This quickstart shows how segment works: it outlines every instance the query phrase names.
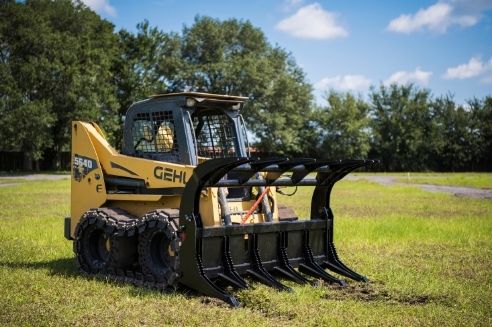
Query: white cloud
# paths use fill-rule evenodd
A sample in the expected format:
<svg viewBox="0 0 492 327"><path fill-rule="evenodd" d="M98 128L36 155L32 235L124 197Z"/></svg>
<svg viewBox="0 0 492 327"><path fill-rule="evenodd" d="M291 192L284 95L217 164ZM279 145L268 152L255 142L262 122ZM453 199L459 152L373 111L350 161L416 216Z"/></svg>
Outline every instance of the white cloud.
<svg viewBox="0 0 492 327"><path fill-rule="evenodd" d="M415 14L403 14L389 22L387 29L390 31L402 33L411 33L417 31L428 30L437 33L445 33L450 26L457 25L463 27L467 27L475 25L481 18L483 12L492 9L492 2L489 0L449 0L445 1L440 1L426 8L418 10Z"/></svg>
<svg viewBox="0 0 492 327"><path fill-rule="evenodd" d="M95 11L99 13L104 13L114 17L116 16L116 11L114 7L109 4L109 0L82 0L83 3Z"/></svg>
<svg viewBox="0 0 492 327"><path fill-rule="evenodd" d="M489 62L483 63L481 59L477 57L472 57L468 63L462 64L455 67L448 68L446 72L442 78L449 79L465 79L477 76L482 74L487 71L492 69L492 57Z"/></svg>
<svg viewBox="0 0 492 327"><path fill-rule="evenodd" d="M411 72L405 71L399 71L392 74L389 78L384 81L384 84L399 84L416 83L424 86L428 85L430 79L432 75L432 72L424 71L423 72L418 66L415 71Z"/></svg>
<svg viewBox="0 0 492 327"><path fill-rule="evenodd" d="M295 14L280 21L276 26L278 30L286 32L295 37L317 39L325 39L348 36L348 32L342 27L337 24L336 19L336 14L331 12L325 11L319 3L314 3L300 8Z"/></svg>
<svg viewBox="0 0 492 327"><path fill-rule="evenodd" d="M362 75L338 75L334 77L328 77L324 78L319 81L314 85L315 89L319 90L324 91L328 90L332 88L337 90L350 91L363 91L369 88L371 80L366 77Z"/></svg>

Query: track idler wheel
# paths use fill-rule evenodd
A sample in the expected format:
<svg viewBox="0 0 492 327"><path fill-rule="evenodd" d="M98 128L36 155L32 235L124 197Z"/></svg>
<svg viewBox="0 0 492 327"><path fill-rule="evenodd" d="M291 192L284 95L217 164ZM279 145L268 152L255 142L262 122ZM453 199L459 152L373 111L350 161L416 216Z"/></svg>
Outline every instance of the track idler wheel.
<svg viewBox="0 0 492 327"><path fill-rule="evenodd" d="M173 216L175 215L174 211L166 210L156 210L145 215L142 219L147 226L139 236L138 247L139 263L141 267L143 274L152 276L158 282L163 282L170 286L174 284L178 276L180 240L177 233L178 229Z"/></svg>

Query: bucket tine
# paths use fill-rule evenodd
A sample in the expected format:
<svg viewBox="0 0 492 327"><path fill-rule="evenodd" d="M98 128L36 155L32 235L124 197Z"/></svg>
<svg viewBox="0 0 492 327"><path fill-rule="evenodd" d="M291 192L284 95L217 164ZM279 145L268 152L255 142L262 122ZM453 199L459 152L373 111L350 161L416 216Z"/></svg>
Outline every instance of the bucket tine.
<svg viewBox="0 0 492 327"><path fill-rule="evenodd" d="M205 295L214 297L218 298L227 303L233 307L239 307L240 303L234 296L229 294L211 281L208 277L204 274L201 262L200 260L197 260L198 271L200 278L194 278L189 281L185 285Z"/></svg>
<svg viewBox="0 0 492 327"><path fill-rule="evenodd" d="M286 278L297 283L302 285L308 283L309 281L293 269L291 270L285 268L287 267L280 267L276 266L275 268L274 266L274 271L280 274Z"/></svg>
<svg viewBox="0 0 492 327"><path fill-rule="evenodd" d="M274 270L289 279L300 284L305 284L310 282L300 274L290 265L286 251L285 246L285 240L287 236L285 233L280 233L279 236L278 259L281 266L274 267Z"/></svg>
<svg viewBox="0 0 492 327"><path fill-rule="evenodd" d="M240 303L234 296L227 293L223 290L218 287L209 280L208 283L200 287L196 288L197 289L204 294L211 296L216 297L227 303L233 307L239 307Z"/></svg>
<svg viewBox="0 0 492 327"><path fill-rule="evenodd" d="M335 249L334 245L331 241L328 246L329 247L328 252L328 260L324 261L322 266L332 271L357 281L364 282L369 282L368 278L362 275L361 275L349 268L339 259Z"/></svg>
<svg viewBox="0 0 492 327"><path fill-rule="evenodd" d="M333 240L333 214L329 211L325 209L325 213L328 217L328 231L328 238L327 259L323 263L323 267L342 275L350 278L357 281L366 282L368 281L367 277L359 274L348 267L339 259Z"/></svg>
<svg viewBox="0 0 492 327"><path fill-rule="evenodd" d="M199 202L202 189L216 183L230 170L240 165L251 161L250 159L244 158L228 158L226 159L215 159L209 160L197 166L192 175L186 184L184 192L187 196L183 196L180 206L180 213L179 224L185 238L182 243L180 251L180 257L181 261L180 270L181 276L179 282L188 287L208 296L217 297L235 308L241 305L237 299L215 284L208 278L204 272L201 255L197 249L199 244L199 240L197 236L197 231L202 225L199 213Z"/></svg>
<svg viewBox="0 0 492 327"><path fill-rule="evenodd" d="M345 286L346 282L335 277L325 272L322 268L315 264L314 265L300 264L299 269L301 272L311 276L315 278L319 278L322 279L327 282L340 285L341 286Z"/></svg>
<svg viewBox="0 0 492 327"><path fill-rule="evenodd" d="M219 274L220 277L230 282L234 287L243 289L249 287L245 281L236 271L233 265L231 257L229 237L225 236L224 239L224 249L223 258L224 270L224 274Z"/></svg>
<svg viewBox="0 0 492 327"><path fill-rule="evenodd" d="M220 273L216 275L228 284L238 289L244 289L245 287L235 279L230 277L230 276L223 273Z"/></svg>
<svg viewBox="0 0 492 327"><path fill-rule="evenodd" d="M254 277L259 281L268 286L270 286L279 290L286 291L293 291L289 288L278 281L263 267L259 253L258 248L258 242L257 238L255 234L250 234L249 237L252 237L251 248L250 250L251 254L251 263L252 269L248 269L247 272Z"/></svg>
<svg viewBox="0 0 492 327"><path fill-rule="evenodd" d="M340 167L333 177L326 178L324 184L328 186L329 191L327 193L327 201L326 205L323 209L324 216L328 221L329 227L328 225L327 256L327 260L323 261L322 267L357 281L364 282L368 281L367 277L360 274L348 267L339 259L333 240L333 228L334 216L329 206L329 198L331 189L336 182L340 180L352 171L360 167L371 165L378 161L373 160L346 160L339 164Z"/></svg>
<svg viewBox="0 0 492 327"><path fill-rule="evenodd" d="M346 282L335 277L329 274L320 266L316 263L312 254L309 244L309 232L305 230L304 243L304 263L299 264L299 270L304 273L316 278L320 278L330 283L338 284L342 286L346 286Z"/></svg>

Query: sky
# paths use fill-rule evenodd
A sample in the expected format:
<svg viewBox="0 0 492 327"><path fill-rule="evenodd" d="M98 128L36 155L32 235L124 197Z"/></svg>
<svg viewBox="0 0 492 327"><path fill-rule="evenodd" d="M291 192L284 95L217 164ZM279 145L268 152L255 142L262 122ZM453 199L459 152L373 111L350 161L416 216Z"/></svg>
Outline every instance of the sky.
<svg viewBox="0 0 492 327"><path fill-rule="evenodd" d="M82 0L88 6L115 25L116 31L122 28L132 31L136 31L136 25L145 19L165 32L180 32L184 26L191 26L196 15L209 16L223 20L230 18L248 20L263 31L271 44L277 45L291 52L297 63L305 71L307 80L313 85L316 98L322 103L323 94L330 89L367 96L371 85L395 83L413 83L431 90L434 96L451 94L457 102L463 103L468 99L492 94L492 0L433 0L429 1L383 0L317 0L219 0L215 1L181 0Z"/></svg>

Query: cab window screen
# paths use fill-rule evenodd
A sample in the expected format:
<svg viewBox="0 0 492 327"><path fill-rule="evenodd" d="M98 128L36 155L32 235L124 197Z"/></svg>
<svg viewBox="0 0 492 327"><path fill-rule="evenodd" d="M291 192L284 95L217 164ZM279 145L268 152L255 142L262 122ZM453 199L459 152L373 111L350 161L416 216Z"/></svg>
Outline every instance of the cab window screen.
<svg viewBox="0 0 492 327"><path fill-rule="evenodd" d="M193 117L194 125L197 143L198 156L210 158L233 157L237 156L236 147L236 137L233 122L225 114L217 113Z"/></svg>
<svg viewBox="0 0 492 327"><path fill-rule="evenodd" d="M158 111L160 112L144 113L138 113L134 119L132 127L132 138L134 149L141 152L148 153L174 153L178 154L178 145L174 125L174 121L172 111Z"/></svg>

